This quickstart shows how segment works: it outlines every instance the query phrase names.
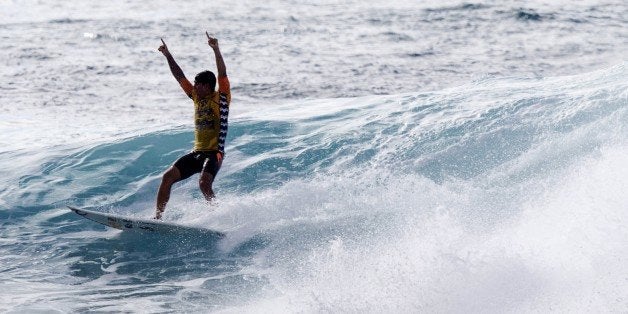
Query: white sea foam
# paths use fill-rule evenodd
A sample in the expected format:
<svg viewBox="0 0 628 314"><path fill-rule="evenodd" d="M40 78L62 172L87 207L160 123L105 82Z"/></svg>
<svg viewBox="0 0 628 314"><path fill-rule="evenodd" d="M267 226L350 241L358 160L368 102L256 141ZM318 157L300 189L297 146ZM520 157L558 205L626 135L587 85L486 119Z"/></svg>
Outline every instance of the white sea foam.
<svg viewBox="0 0 628 314"><path fill-rule="evenodd" d="M381 201L362 204L341 205L352 221L330 229L319 221L300 212L308 227L325 229L323 239L311 240L312 230L307 230L304 235L294 235L304 229L299 221L287 219L286 227L291 231L278 232L269 253L265 250L262 267L270 267L269 279L272 289L261 298L231 309L226 312L316 312L327 311L370 312L405 312L418 310L427 312L588 311L622 312L626 307L625 292L628 287L622 274L623 260L628 254L625 246L627 214L624 209L628 201L624 192L626 185L626 146L603 148L599 155L585 159L560 172L556 178L543 178L534 182L547 188L541 192L513 197L505 190L497 193L499 197L509 199L510 213L506 219L492 221L498 213L491 214L484 220L477 219L477 211L492 204L473 203L484 196L495 198L494 191L479 191L472 186L464 185L449 189L417 178L395 178L384 187L371 192L381 196ZM365 227L360 215L380 217ZM326 212L324 216L334 213L336 222L343 220L341 210ZM350 196L353 187L346 185L337 188L345 188ZM262 203L257 209L266 217ZM260 214L253 214L253 222L258 220ZM498 203L493 209L503 210ZM353 228L366 229L356 233ZM391 215L377 215L383 211Z"/></svg>

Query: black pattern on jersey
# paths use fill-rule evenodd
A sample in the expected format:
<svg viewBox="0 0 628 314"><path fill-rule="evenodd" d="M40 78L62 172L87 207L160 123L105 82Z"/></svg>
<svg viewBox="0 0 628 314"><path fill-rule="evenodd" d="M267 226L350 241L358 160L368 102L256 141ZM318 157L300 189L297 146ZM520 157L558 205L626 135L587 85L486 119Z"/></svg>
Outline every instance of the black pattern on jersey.
<svg viewBox="0 0 628 314"><path fill-rule="evenodd" d="M228 128L228 124L229 104L227 98L227 94L220 92L219 98L220 120L220 129L218 143L218 150L224 154L226 137L227 137Z"/></svg>

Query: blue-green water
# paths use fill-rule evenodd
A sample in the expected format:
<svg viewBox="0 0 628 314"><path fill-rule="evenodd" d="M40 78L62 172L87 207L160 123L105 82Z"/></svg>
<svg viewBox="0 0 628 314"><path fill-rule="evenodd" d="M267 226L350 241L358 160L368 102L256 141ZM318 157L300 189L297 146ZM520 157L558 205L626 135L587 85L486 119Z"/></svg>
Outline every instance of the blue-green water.
<svg viewBox="0 0 628 314"><path fill-rule="evenodd" d="M290 0L186 2L112 0L108 2L0 1L0 46L7 57L0 60L0 312L311 313L628 312L628 279L625 268L628 251L628 81L625 1L568 2L524 1L393 1L295 2ZM163 56L157 50L163 37L188 77L215 65L206 44L205 30L219 38L233 92L226 158L215 182L217 201L207 204L198 188L198 175L176 185L163 220L226 232L224 240L185 235L173 237L130 234L106 228L70 212L66 205L144 218L154 215L155 196L162 172L193 146L192 105L170 73Z"/></svg>
<svg viewBox="0 0 628 314"><path fill-rule="evenodd" d="M33 168L5 170L12 183L2 189L2 282L13 293L2 301L9 309L29 311L40 309L118 311L299 311L421 309L442 311L521 309L534 311L556 305L563 309L574 309L586 302L589 309L622 310L626 286L622 262L626 255L626 164L627 114L625 65L580 76L533 80L492 79L438 92L307 101L297 106L290 103L241 115L232 121L226 160L216 182L217 202L206 205L198 190L196 176L176 186L164 220L211 228L228 233L224 240L127 234L88 221L63 208L67 204L144 218L152 216L154 196L162 171L189 148L193 134L183 127L75 146L59 145L39 153ZM27 153L3 152L3 169Z"/></svg>

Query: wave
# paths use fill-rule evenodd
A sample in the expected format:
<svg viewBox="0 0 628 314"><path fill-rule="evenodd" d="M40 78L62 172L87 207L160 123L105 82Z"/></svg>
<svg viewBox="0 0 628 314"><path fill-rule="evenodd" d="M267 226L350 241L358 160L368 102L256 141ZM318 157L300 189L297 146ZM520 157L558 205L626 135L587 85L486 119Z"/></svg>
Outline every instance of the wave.
<svg viewBox="0 0 628 314"><path fill-rule="evenodd" d="M57 147L31 158L39 168L26 167L11 174L18 182L0 191L6 210L2 210L3 238L15 240L3 246L6 257L25 267L8 269L5 275L22 276L45 273L47 267L21 259L19 251L36 252L46 246L50 253L48 262L67 270L61 278L49 278L49 288L77 282L92 289L72 298L94 301L100 310L125 310L112 299L144 300L152 308L208 308L228 311L325 311L333 308L348 311L484 311L533 310L553 306L563 309L619 310L628 287L622 279L622 259L628 257L625 240L628 235L625 191L628 138L627 74L624 63L611 69L575 76L539 79L502 78L480 80L467 85L435 92L353 98L312 100L252 109L232 118L225 162L216 180L217 202L209 206L203 201L194 178L176 186L165 219L214 228L228 233L227 240L211 244L177 241L152 247L147 239L130 238L79 219L60 208L67 203L144 217L152 214L155 192L162 172L191 146L193 133L179 127L82 147ZM29 301L22 299L5 303L18 306ZM13 156L30 156L23 152L12 152Z"/></svg>

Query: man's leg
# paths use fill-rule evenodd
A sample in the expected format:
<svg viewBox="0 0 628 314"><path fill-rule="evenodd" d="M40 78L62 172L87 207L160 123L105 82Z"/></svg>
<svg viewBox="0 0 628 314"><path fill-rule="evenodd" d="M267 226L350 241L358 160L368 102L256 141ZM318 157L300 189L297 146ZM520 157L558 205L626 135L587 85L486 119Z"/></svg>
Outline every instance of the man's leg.
<svg viewBox="0 0 628 314"><path fill-rule="evenodd" d="M163 212L170 197L171 188L173 184L181 179L181 174L178 168L174 166L172 166L164 173L162 179L158 192L157 196L156 209L155 219L160 219Z"/></svg>
<svg viewBox="0 0 628 314"><path fill-rule="evenodd" d="M222 156L218 153L211 153L204 161L202 170L200 175L199 186L207 201L211 201L215 196L215 194L212 187L214 179L221 166L222 162Z"/></svg>
<svg viewBox="0 0 628 314"><path fill-rule="evenodd" d="M202 171L200 176L199 185L201 190L205 197L207 201L211 201L215 196L212 186L214 180L214 176L211 174L207 172Z"/></svg>

